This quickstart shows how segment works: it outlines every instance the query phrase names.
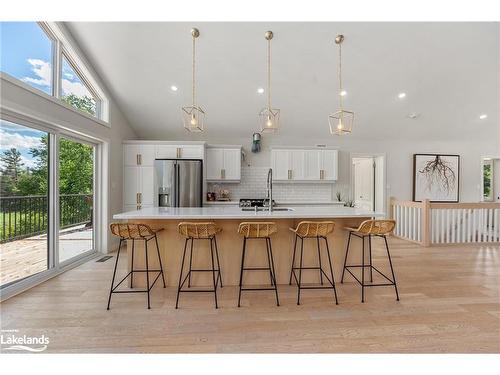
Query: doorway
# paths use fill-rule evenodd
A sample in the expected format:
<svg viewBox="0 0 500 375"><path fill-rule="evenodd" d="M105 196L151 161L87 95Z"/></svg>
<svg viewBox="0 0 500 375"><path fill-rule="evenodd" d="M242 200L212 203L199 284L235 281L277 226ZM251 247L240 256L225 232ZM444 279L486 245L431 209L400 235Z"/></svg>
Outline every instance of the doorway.
<svg viewBox="0 0 500 375"><path fill-rule="evenodd" d="M351 169L352 191L353 202L356 207L372 211L385 211L385 191L384 187L385 183L385 155L365 154L353 154L351 157Z"/></svg>

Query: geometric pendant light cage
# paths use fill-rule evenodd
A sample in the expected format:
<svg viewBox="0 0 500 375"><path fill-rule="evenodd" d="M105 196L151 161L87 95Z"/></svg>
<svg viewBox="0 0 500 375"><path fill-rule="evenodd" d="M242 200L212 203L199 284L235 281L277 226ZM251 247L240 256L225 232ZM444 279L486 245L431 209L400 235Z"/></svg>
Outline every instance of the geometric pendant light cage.
<svg viewBox="0 0 500 375"><path fill-rule="evenodd" d="M260 127L262 133L276 133L279 129L279 125L280 109L272 108L271 103L271 40L273 37L273 32L268 30L265 34L265 38L268 42L267 55L267 79L268 83L267 100L267 106L261 110L259 114L260 120Z"/></svg>
<svg viewBox="0 0 500 375"><path fill-rule="evenodd" d="M196 77L195 73L196 63L196 38L198 38L200 34L198 29L194 28L191 30L192 40L192 103L190 106L182 107L183 124L185 129L190 132L203 132L204 128L205 113L203 109L196 104Z"/></svg>
<svg viewBox="0 0 500 375"><path fill-rule="evenodd" d="M338 94L339 98L339 109L335 112L330 114L328 118L330 131L331 135L345 135L351 133L353 128L354 120L354 112L347 110L343 109L343 98L342 73L342 44L344 40L344 35L338 35L335 39L335 43L339 46L339 59L338 70L339 90Z"/></svg>

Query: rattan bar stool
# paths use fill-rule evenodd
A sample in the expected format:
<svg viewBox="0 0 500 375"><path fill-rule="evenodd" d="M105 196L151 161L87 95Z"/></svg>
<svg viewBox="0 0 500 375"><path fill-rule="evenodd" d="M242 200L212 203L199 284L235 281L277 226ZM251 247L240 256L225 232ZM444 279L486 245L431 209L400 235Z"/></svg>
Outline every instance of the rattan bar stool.
<svg viewBox="0 0 500 375"><path fill-rule="evenodd" d="M154 229L145 224L110 223L110 229L112 234L119 237L120 241L115 263L111 285L107 307L108 311L110 307L111 297L113 293L147 293L147 301L148 309L150 309L150 292L161 274L164 289L166 286L161 258L158 243L157 233L163 230L163 228ZM123 279L116 285L114 285L116 274L122 243L128 240L132 240L131 261L131 269ZM130 275L130 288L133 289L133 275L138 272L146 272L146 290L116 290ZM145 260L146 269L140 270L134 269L135 240L144 240ZM149 270L148 247L148 241L155 240L160 269L158 270ZM159 272L151 285L149 274L152 272Z"/></svg>
<svg viewBox="0 0 500 375"><path fill-rule="evenodd" d="M298 288L297 301L297 305L300 305L301 289L333 289L336 304L338 304L338 300L335 283L332 263L327 236L329 233L333 232L335 224L331 221L302 221L297 226L297 228L289 228L295 235L294 247L289 285L292 285L292 277L295 281ZM304 267L303 262L303 251L304 239L316 239L317 245L318 259L319 267ZM318 270L319 272L321 286L307 286L302 284L302 270ZM325 241L330 273L330 277L324 272L322 265L320 239ZM295 266L297 243L298 237L301 241L300 252L300 262L298 267ZM323 278L324 276L330 285L324 286ZM298 278L296 272L298 269Z"/></svg>
<svg viewBox="0 0 500 375"><path fill-rule="evenodd" d="M272 251L271 239L270 236L277 232L277 225L273 222L243 222L239 224L238 231L239 234L243 235L243 244L239 286L238 307L240 307L241 297L242 291L274 290L275 292L277 306L279 306L279 299L277 287L276 276ZM268 262L268 267L245 267L246 244L249 239L265 240ZM243 288L243 277L244 271L269 271L270 281L271 287L249 288Z"/></svg>
<svg viewBox="0 0 500 375"><path fill-rule="evenodd" d="M395 224L395 220L366 220L360 224L358 228L345 227L345 229L349 231L349 235L347 245L341 281L343 283L345 271L347 271L361 286L362 291L361 302L364 302L364 287L387 286L394 286L397 300L399 302L399 297L396 280L386 236L394 230ZM384 239L388 259L392 275L392 279L391 279L372 265L372 250L371 241L372 237L380 237ZM359 237L362 241L362 265L347 265L347 261L350 245L351 236ZM388 281L387 283L373 283L373 270L374 270ZM368 251L369 259L368 264L365 264L365 238L368 238ZM361 280L353 274L350 268L361 268ZM370 272L370 283L365 283L365 268L369 268Z"/></svg>
<svg viewBox="0 0 500 375"><path fill-rule="evenodd" d="M181 222L178 225L178 232L186 238L184 248L180 271L178 288L176 302L176 310L178 307L180 293L189 292L213 292L215 300L215 307L218 308L217 293L218 284L222 289L222 278L216 236L216 234L223 230L213 222ZM194 240L208 240L210 243L211 268L207 269L192 269L193 249ZM191 276L192 272L211 272L213 280L213 289L189 289L191 286ZM185 259L189 240L190 241L189 270L183 279ZM188 284L187 289L182 289L187 280ZM215 266L214 257L217 263L217 267Z"/></svg>

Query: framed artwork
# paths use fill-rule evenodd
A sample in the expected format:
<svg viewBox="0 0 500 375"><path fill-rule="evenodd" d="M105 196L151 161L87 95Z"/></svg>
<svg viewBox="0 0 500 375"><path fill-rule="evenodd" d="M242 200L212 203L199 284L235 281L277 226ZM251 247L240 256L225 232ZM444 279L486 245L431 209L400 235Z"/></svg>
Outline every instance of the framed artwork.
<svg viewBox="0 0 500 375"><path fill-rule="evenodd" d="M413 154L413 201L422 201L427 198L432 202L459 202L459 185L460 159L460 155L434 154Z"/></svg>

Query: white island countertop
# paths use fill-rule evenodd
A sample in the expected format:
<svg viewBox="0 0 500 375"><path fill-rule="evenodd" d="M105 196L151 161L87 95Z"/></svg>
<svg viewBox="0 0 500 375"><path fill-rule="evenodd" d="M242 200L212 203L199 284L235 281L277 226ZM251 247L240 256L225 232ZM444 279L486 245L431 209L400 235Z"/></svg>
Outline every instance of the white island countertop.
<svg viewBox="0 0 500 375"><path fill-rule="evenodd" d="M386 215L382 212L376 212L357 208L329 206L300 206L290 207L291 211L275 211L271 212L265 211L242 211L241 207L226 205L221 206L195 207L154 207L120 213L113 216L114 219L128 220L153 219L178 219L204 219L208 220L225 219L282 219L297 218L304 219L308 218L325 219L367 217L381 217Z"/></svg>

